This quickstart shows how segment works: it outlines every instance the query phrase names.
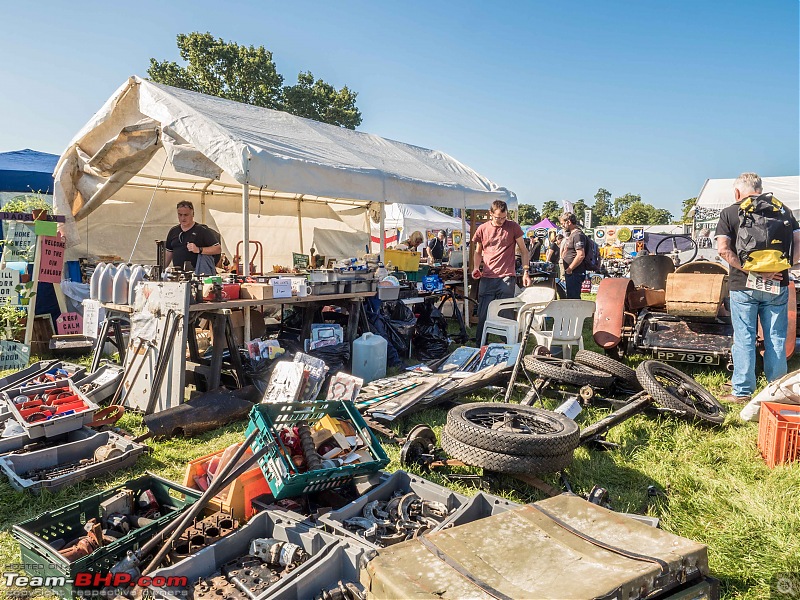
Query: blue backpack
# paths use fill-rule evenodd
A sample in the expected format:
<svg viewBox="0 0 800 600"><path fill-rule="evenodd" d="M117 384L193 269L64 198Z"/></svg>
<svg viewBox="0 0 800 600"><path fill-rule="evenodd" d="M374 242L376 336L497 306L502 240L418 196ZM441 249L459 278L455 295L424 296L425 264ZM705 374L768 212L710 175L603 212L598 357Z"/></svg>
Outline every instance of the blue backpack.
<svg viewBox="0 0 800 600"><path fill-rule="evenodd" d="M587 240L583 265L587 271L599 271L601 267L601 259L598 245L595 242L590 236L586 236Z"/></svg>

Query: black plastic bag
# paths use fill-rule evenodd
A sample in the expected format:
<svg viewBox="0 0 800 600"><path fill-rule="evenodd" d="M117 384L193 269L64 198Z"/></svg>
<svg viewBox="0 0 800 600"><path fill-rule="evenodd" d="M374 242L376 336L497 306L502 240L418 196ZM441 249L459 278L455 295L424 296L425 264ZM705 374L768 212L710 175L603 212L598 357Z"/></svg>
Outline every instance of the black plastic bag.
<svg viewBox="0 0 800 600"><path fill-rule="evenodd" d="M420 314L416 324L416 332L413 338L413 342L416 356L423 360L429 360L441 358L448 353L450 342L447 332L447 322L441 312L431 304L425 302L422 306Z"/></svg>
<svg viewBox="0 0 800 600"><path fill-rule="evenodd" d="M275 366L283 356L275 360L263 359L256 361L250 360L248 356L248 360L243 360L243 365L246 377L252 385L256 387L262 397L266 391L273 371Z"/></svg>
<svg viewBox="0 0 800 600"><path fill-rule="evenodd" d="M323 360L329 369L328 375L334 374L345 369L350 360L351 355L349 342L343 342L343 343L326 346L306 352L309 355Z"/></svg>
<svg viewBox="0 0 800 600"><path fill-rule="evenodd" d="M407 356L410 339L410 333L406 336L402 330L391 321L392 302L381 303L377 298L367 300L364 304L365 311L371 332L382 337L387 340L387 366L393 367L401 364L401 356ZM409 317L415 321L413 313ZM396 302L406 308L401 302ZM410 326L413 330L413 321Z"/></svg>

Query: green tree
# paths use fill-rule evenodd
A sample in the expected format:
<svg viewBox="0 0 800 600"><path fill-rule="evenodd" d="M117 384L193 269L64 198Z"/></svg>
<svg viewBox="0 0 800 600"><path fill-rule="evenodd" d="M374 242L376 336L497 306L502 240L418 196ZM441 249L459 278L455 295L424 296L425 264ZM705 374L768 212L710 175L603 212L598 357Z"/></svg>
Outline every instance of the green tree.
<svg viewBox="0 0 800 600"><path fill-rule="evenodd" d="M681 223L691 222L692 218L689 214L690 212L695 206L697 199L696 197L692 198L686 199L682 202L682 208Z"/></svg>
<svg viewBox="0 0 800 600"><path fill-rule="evenodd" d="M278 72L271 53L262 46L243 46L214 37L209 33L194 32L189 34L178 34L177 41L180 56L186 67L171 61L159 61L151 57L147 75L156 82L241 102L288 112L292 114L351 129L361 124L362 116L355 103L357 94L345 86L340 90L314 77L310 72L299 73L297 85L283 86L284 78Z"/></svg>
<svg viewBox="0 0 800 600"><path fill-rule="evenodd" d="M617 220L617 224L622 225L656 225L669 224L672 218L671 213L665 209L658 209L651 205L640 201L636 201L626 208L619 216Z"/></svg>
<svg viewBox="0 0 800 600"><path fill-rule="evenodd" d="M601 187L594 196L595 202L592 209L593 211L593 217L598 223L603 224L603 220L611 214L611 192Z"/></svg>
<svg viewBox="0 0 800 600"><path fill-rule="evenodd" d="M615 198L614 203L614 214L618 216L625 211L635 203L637 202L641 202L641 196L634 194L628 193L623 196Z"/></svg>
<svg viewBox="0 0 800 600"><path fill-rule="evenodd" d="M541 213L541 217L550 219L553 223L558 224L559 219L563 212L562 208L557 201L553 200L549 200L543 203Z"/></svg>
<svg viewBox="0 0 800 600"><path fill-rule="evenodd" d="M573 211L577 218L579 222L582 222L584 227L591 227L591 224L584 223L585 219L585 212L588 206L583 198L582 198L573 203Z"/></svg>
<svg viewBox="0 0 800 600"><path fill-rule="evenodd" d="M453 216L453 208L447 207L432 207L436 210L445 214L449 216Z"/></svg>
<svg viewBox="0 0 800 600"><path fill-rule="evenodd" d="M538 223L541 219L541 215L537 208L533 205L527 204L520 204L518 214L518 223L521 225L533 225Z"/></svg>

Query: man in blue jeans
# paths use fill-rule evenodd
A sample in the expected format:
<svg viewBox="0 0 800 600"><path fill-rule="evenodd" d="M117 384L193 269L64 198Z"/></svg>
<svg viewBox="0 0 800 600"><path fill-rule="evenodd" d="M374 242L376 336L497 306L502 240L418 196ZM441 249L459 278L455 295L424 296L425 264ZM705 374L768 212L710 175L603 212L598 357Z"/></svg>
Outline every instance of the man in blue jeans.
<svg viewBox="0 0 800 600"><path fill-rule="evenodd" d="M588 245L588 239L578 225L577 217L572 213L567 212L561 216L560 221L565 233L565 240L562 253L562 258L567 299L581 299L581 288L586 276L585 256Z"/></svg>
<svg viewBox="0 0 800 600"><path fill-rule="evenodd" d="M718 246L718 253L730 266L728 283L730 298L730 308L734 337L732 356L734 368L732 380L732 393L721 399L736 403L748 403L756 387L755 369L757 326L760 319L764 338L764 369L767 380L771 382L780 378L787 372L785 342L788 325L788 285L795 285L789 280L788 269L773 273L745 271L736 249L736 241L739 234L739 210L741 202L749 197L756 197L762 194L762 180L756 173L744 173L736 179L734 186L735 203L721 211L715 235ZM792 261L795 266L800 260L800 227L790 212L785 235L781 242L781 249Z"/></svg>

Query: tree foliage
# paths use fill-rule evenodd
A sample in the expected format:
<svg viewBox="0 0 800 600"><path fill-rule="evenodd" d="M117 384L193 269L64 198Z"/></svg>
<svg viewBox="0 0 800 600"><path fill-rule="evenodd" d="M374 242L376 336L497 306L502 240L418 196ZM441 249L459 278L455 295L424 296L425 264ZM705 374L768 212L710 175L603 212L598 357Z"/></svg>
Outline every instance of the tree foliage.
<svg viewBox="0 0 800 600"><path fill-rule="evenodd" d="M692 198L686 199L682 202L682 210L681 223L691 222L692 218L689 214L690 212L695 206L697 199L696 197Z"/></svg>
<svg viewBox="0 0 800 600"><path fill-rule="evenodd" d="M354 130L362 121L362 116L356 105L357 94L345 86L339 90L308 72L299 73L297 84L284 86L284 78L278 72L271 53L262 46L245 46L215 38L209 33L194 33L177 35L178 53L187 66L182 66L173 61L159 61L151 57L147 75L156 82L250 104L288 112L293 114Z"/></svg>
<svg viewBox="0 0 800 600"><path fill-rule="evenodd" d="M520 225L533 225L541 221L541 215L537 208L533 205L527 204L520 204L518 212L518 221Z"/></svg>
<svg viewBox="0 0 800 600"><path fill-rule="evenodd" d="M453 208L449 207L433 207L434 209L447 215L452 217L454 214Z"/></svg>
<svg viewBox="0 0 800 600"><path fill-rule="evenodd" d="M573 210L579 222L582 222L584 227L591 227L591 224L585 223L585 212L588 206L583 198L582 198L573 203Z"/></svg>
<svg viewBox="0 0 800 600"><path fill-rule="evenodd" d="M642 200L640 195L628 193L614 199L614 214L618 217L630 207L637 202L641 203Z"/></svg>
<svg viewBox="0 0 800 600"><path fill-rule="evenodd" d="M644 203L639 200L632 203L618 216L616 224L623 225L662 225L669 224L672 219L672 215L667 209L658 209L651 205Z"/></svg>
<svg viewBox="0 0 800 600"><path fill-rule="evenodd" d="M563 214L563 210L557 201L553 200L549 200L543 203L541 213L541 217L550 219L553 223L557 224L560 218L561 214Z"/></svg>
<svg viewBox="0 0 800 600"><path fill-rule="evenodd" d="M603 224L603 220L611 214L611 192L601 187L594 196L595 202L592 209L593 211L593 217L599 224Z"/></svg>

